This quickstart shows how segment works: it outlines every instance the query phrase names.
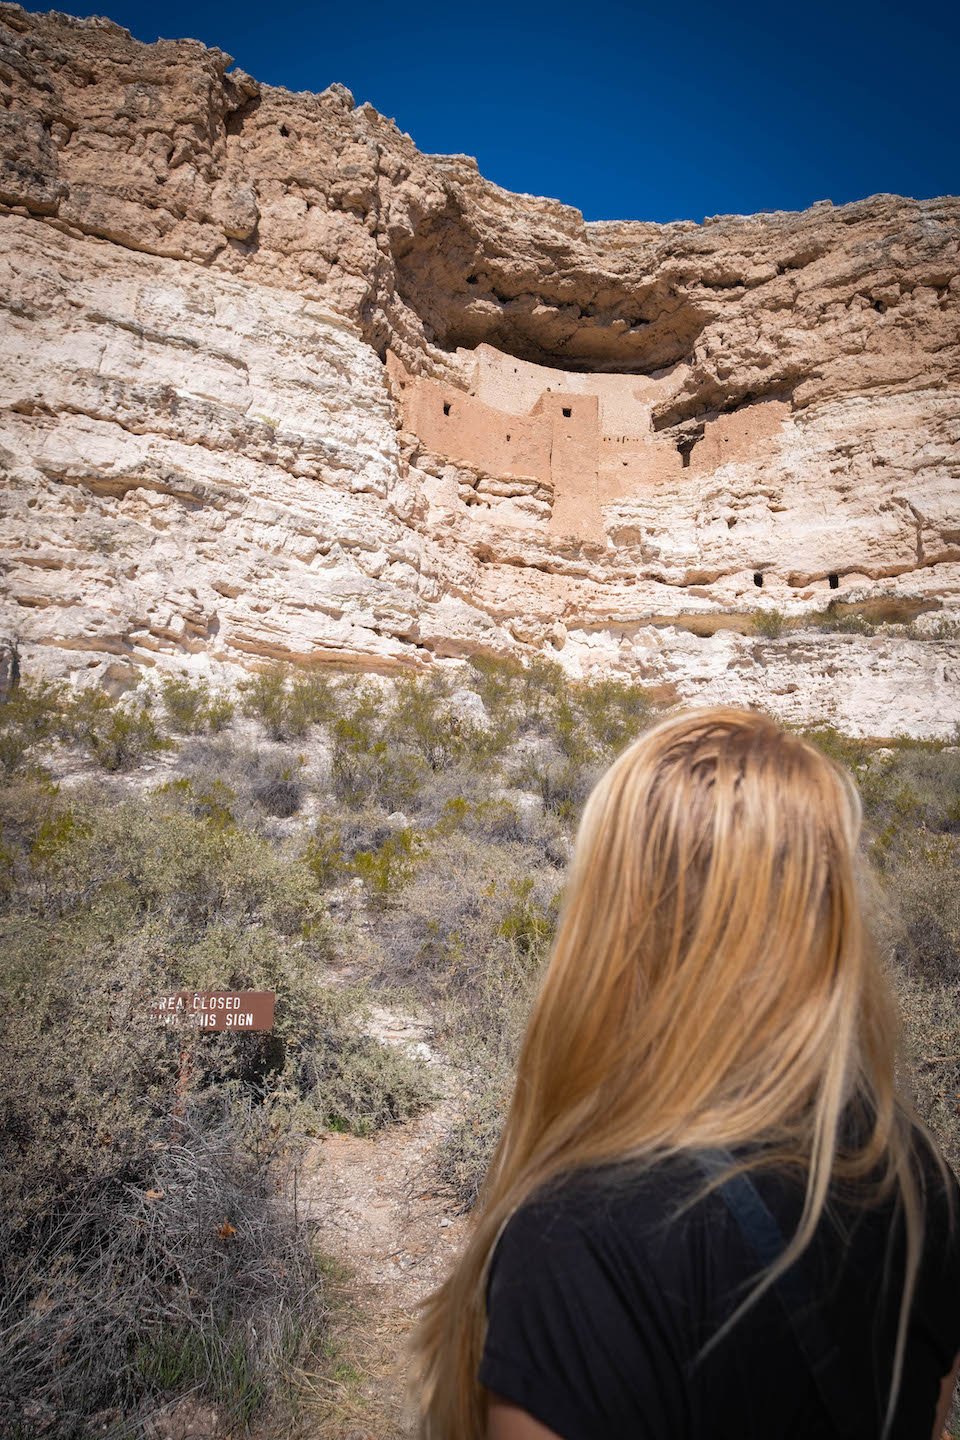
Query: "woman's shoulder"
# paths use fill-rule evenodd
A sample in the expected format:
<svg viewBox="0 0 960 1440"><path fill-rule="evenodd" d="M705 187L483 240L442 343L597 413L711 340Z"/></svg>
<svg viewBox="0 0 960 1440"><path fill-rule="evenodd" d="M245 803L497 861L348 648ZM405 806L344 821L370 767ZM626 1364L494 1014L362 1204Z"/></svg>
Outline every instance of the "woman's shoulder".
<svg viewBox="0 0 960 1440"><path fill-rule="evenodd" d="M674 1268L678 1256L688 1256L708 1232L716 1254L723 1224L723 1205L715 1194L705 1194L706 1176L694 1156L680 1154L644 1163L621 1162L563 1174L538 1187L512 1214L502 1231L492 1257L489 1282L505 1271L527 1283L542 1284L551 1271L560 1266L567 1275L614 1266L625 1285L629 1274L641 1266L646 1273L666 1267Z"/></svg>
<svg viewBox="0 0 960 1440"><path fill-rule="evenodd" d="M565 1173L538 1187L510 1217L493 1252L491 1278L502 1265L538 1276L551 1264L565 1264L586 1251L596 1262L609 1253L624 1266L642 1262L648 1270L688 1271L692 1266L704 1280L709 1272L721 1285L745 1279L753 1266L753 1246L743 1244L742 1191L718 1182L745 1159L756 1162L758 1157L745 1150L721 1154L683 1151L641 1163L622 1162ZM949 1270L960 1267L960 1185L927 1132L916 1126L913 1137L916 1168L921 1187L927 1242L925 1249L949 1257ZM839 1243L869 1250L886 1235L898 1206L895 1193L876 1203L869 1185L832 1191L813 1249L831 1253ZM753 1162L747 1169L748 1183L786 1243L794 1233L804 1210L807 1175L802 1167Z"/></svg>

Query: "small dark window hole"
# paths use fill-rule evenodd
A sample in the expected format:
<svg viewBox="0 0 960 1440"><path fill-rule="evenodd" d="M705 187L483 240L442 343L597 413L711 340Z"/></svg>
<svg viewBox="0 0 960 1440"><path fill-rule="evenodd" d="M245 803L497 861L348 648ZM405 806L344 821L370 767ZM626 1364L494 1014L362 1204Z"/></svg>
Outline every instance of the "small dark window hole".
<svg viewBox="0 0 960 1440"><path fill-rule="evenodd" d="M763 576L761 572L754 572L753 577L753 582L756 587L762 588L763 584Z"/></svg>
<svg viewBox="0 0 960 1440"><path fill-rule="evenodd" d="M478 276L475 274L471 274L466 277L466 283L469 285L476 285L478 282Z"/></svg>
<svg viewBox="0 0 960 1440"><path fill-rule="evenodd" d="M288 127L284 124L279 125L279 132L281 136L285 138L289 137L290 133Z"/></svg>
<svg viewBox="0 0 960 1440"><path fill-rule="evenodd" d="M562 407L562 413L565 418L571 418L572 414L572 407Z"/></svg>
<svg viewBox="0 0 960 1440"><path fill-rule="evenodd" d="M443 412L444 416L449 416L451 413L451 402L444 402L443 407Z"/></svg>
<svg viewBox="0 0 960 1440"><path fill-rule="evenodd" d="M839 578L837 573L830 573L828 576L829 589L837 589L839 585Z"/></svg>
<svg viewBox="0 0 960 1440"><path fill-rule="evenodd" d="M510 434L506 434L506 442L510 442L512 438Z"/></svg>

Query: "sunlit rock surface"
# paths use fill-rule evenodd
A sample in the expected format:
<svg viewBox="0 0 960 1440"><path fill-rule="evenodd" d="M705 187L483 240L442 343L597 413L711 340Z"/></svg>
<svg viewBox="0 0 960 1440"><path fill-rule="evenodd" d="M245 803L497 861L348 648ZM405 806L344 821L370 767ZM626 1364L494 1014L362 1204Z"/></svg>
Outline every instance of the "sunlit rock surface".
<svg viewBox="0 0 960 1440"><path fill-rule="evenodd" d="M413 669L482 652L551 655L572 671L629 674L678 699L762 704L793 720L824 720L869 733L951 735L960 706L960 201L876 197L851 206L676 224L586 223L574 209L490 185L467 157L424 156L395 125L336 85L318 97L259 85L218 52L189 41L142 46L116 25L0 7L0 191L2 635L19 641L26 671L133 683L146 667L248 668L269 659ZM836 615L881 623L874 635L815 629L830 602ZM757 634L756 614L777 611L780 634Z"/></svg>

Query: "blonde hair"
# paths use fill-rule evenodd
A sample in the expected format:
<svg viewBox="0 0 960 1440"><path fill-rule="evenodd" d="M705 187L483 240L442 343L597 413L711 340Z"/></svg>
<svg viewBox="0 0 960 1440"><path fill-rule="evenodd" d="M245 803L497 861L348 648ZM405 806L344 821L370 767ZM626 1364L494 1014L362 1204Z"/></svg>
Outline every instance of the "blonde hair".
<svg viewBox="0 0 960 1440"><path fill-rule="evenodd" d="M427 1300L413 1344L413 1385L423 1436L431 1440L482 1440L487 1400L476 1378L485 1334L485 1283L492 1251L509 1217L543 1184L568 1172L627 1159L647 1164L680 1152L762 1143L764 1162L800 1167L807 1179L804 1210L787 1250L745 1305L801 1254L817 1227L832 1179L872 1180L881 1195L896 1189L906 1217L906 1270L887 1419L893 1416L923 1235L921 1192L912 1160L912 1116L894 1086L899 1016L866 931L859 894L857 850L862 810L853 780L808 742L761 714L716 707L667 717L627 748L596 785L582 815L558 930L522 1045L512 1101L461 1258L444 1284ZM841 1144L841 1118L850 1101L859 1103L865 1130L853 1148Z"/></svg>

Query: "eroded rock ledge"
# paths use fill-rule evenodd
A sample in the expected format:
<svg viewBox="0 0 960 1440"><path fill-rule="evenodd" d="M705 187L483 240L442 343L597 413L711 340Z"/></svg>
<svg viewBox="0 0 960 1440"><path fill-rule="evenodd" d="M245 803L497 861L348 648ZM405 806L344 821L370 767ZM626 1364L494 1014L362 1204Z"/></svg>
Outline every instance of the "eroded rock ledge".
<svg viewBox="0 0 960 1440"><path fill-rule="evenodd" d="M677 224L586 223L575 209L490 185L467 157L424 156L396 126L338 86L314 96L258 85L220 52L189 41L141 45L116 25L0 6L0 299L4 331L0 455L4 481L4 633L18 636L32 667L133 679L143 665L249 666L270 658L386 666L430 664L483 650L526 653L546 647L568 667L626 671L678 694L769 704L796 719L827 718L876 733L948 733L960 716L960 644L949 635L960 610L960 201L875 197L852 206ZM795 622L829 603L915 623L911 633L756 635L753 615L773 607Z"/></svg>

